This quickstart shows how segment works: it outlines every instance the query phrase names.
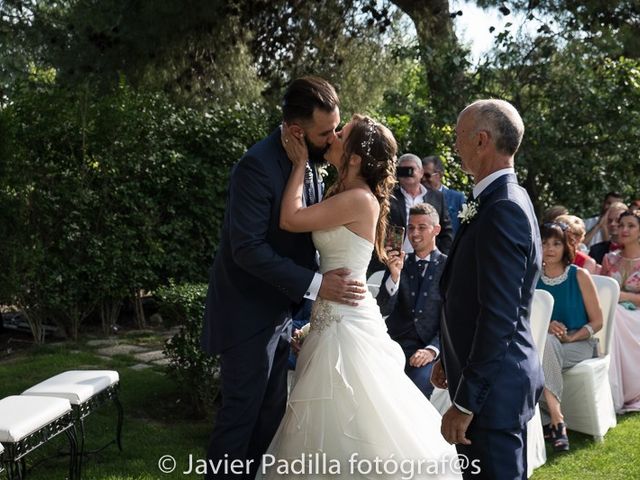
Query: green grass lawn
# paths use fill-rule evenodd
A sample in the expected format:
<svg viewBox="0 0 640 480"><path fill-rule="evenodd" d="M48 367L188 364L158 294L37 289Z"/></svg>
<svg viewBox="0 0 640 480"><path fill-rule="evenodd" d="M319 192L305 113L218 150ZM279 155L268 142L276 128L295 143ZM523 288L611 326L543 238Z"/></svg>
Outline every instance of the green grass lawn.
<svg viewBox="0 0 640 480"><path fill-rule="evenodd" d="M88 456L83 465L83 480L139 480L201 478L196 475L181 475L182 467L186 470L189 454L202 459L213 423L213 417L206 419L193 419L189 408L181 401L177 385L166 375L164 367L153 367L142 371L131 370L131 366L137 363L132 357L120 355L111 360L106 360L97 355L94 349L73 344L65 344L31 349L22 351L0 361L0 398L20 393L30 386L65 370L89 368L114 369L120 373L120 397L124 410L123 445L124 451L120 452L114 443L99 453ZM60 435L55 439L28 456L28 464L39 463L28 473L31 480L61 480L66 478L68 469L67 459L59 451L66 448L66 436ZM114 406L106 405L86 419L87 450L97 449L115 437L117 412ZM173 474L162 474L158 468L158 460L165 455L171 455L178 461L178 467ZM149 340L145 338L140 340L128 338L125 343L139 343Z"/></svg>
<svg viewBox="0 0 640 480"><path fill-rule="evenodd" d="M121 355L109 360L96 355L96 349L74 344L59 344L45 347L27 349L0 360L0 397L19 393L36 383L65 370L83 368L115 369L119 372L121 384L120 396L125 412L123 435L123 453L113 444L101 452L90 456L84 461L83 480L140 480L202 478L197 474L185 475L181 472L187 468L189 456L202 459L212 426L213 417L197 420L192 418L190 409L181 401L178 388L160 366L138 371L129 368L138 362L130 356ZM535 471L532 480L640 479L640 414L618 416L618 426L607 434L603 443L595 443L591 437L570 432L571 452L563 454L555 454L548 448L547 464ZM28 476L34 480L64 480L67 472L66 458L59 453L65 446L65 437L61 435L28 457L30 465L37 463ZM87 419L87 449L95 449L115 437L116 411L113 406L105 406ZM122 343L130 343L148 346L160 345L161 339L152 335L131 335L120 339ZM158 468L158 459L168 454L177 460L177 469L171 474L162 474Z"/></svg>
<svg viewBox="0 0 640 480"><path fill-rule="evenodd" d="M547 445L547 463L535 471L532 480L584 480L597 479L608 480L618 479L623 480L640 479L640 413L632 413L617 417L618 425L607 433L603 443L595 443L592 437L574 432L569 432L571 451L566 453L556 454Z"/></svg>

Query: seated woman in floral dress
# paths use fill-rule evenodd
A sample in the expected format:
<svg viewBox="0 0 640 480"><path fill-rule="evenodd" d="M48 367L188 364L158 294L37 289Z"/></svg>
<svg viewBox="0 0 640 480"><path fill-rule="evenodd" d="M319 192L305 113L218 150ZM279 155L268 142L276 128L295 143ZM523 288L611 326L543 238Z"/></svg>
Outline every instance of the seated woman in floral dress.
<svg viewBox="0 0 640 480"><path fill-rule="evenodd" d="M554 298L554 305L543 357L543 367L545 378L545 386L541 402L543 422L545 426L545 436L551 439L555 451L569 451L569 443L561 409L563 382L562 372L582 361L597 355L597 339L592 335L602 328L602 314L594 282L587 271L573 264L574 250L568 239L566 223L544 223L541 229L543 249L543 272L536 288L548 291Z"/></svg>
<svg viewBox="0 0 640 480"><path fill-rule="evenodd" d="M640 410L640 375L637 370L640 363L640 211L629 210L620 215L618 225L618 241L622 249L605 255L601 273L617 280L621 288L619 303L616 311L611 354L611 361L609 374L615 408L618 413Z"/></svg>

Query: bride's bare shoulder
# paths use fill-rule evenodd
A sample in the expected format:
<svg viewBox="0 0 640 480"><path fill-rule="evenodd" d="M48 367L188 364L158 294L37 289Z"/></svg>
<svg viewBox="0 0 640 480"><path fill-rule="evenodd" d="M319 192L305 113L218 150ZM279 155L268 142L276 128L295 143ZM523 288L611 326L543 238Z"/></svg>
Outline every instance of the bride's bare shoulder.
<svg viewBox="0 0 640 480"><path fill-rule="evenodd" d="M372 192L368 187L355 187L344 191L337 195L342 195L342 200L346 202L355 203L362 206L378 206L378 202L376 198Z"/></svg>

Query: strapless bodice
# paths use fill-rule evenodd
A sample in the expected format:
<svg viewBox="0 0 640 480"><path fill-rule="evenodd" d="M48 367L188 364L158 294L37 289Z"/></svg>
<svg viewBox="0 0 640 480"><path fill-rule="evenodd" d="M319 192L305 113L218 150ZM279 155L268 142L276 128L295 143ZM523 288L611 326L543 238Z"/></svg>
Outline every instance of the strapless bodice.
<svg viewBox="0 0 640 480"><path fill-rule="evenodd" d="M338 268L347 268L352 271L350 278L366 279L366 271L372 255L373 245L370 241L356 234L344 226L340 226L329 230L314 231L312 234L313 242L320 255L320 272L323 273Z"/></svg>

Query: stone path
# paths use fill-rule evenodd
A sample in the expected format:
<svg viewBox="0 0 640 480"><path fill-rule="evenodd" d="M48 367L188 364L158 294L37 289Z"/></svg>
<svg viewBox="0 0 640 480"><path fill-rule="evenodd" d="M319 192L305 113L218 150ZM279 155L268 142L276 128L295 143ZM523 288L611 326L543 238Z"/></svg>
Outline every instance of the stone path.
<svg viewBox="0 0 640 480"><path fill-rule="evenodd" d="M165 357L164 353L160 350L133 345L124 343L120 343L116 340L105 339L87 341L87 345L93 347L101 347L95 352L100 356L106 359L110 359L117 355L130 355L140 362L130 367L135 370L141 370L149 368L153 365L158 365L163 366L169 364L169 359Z"/></svg>

